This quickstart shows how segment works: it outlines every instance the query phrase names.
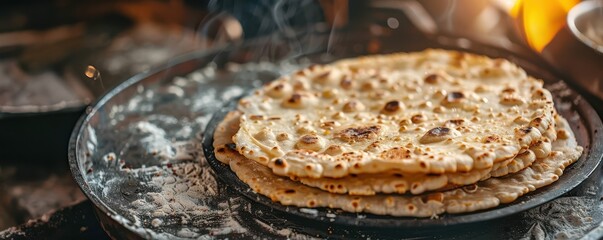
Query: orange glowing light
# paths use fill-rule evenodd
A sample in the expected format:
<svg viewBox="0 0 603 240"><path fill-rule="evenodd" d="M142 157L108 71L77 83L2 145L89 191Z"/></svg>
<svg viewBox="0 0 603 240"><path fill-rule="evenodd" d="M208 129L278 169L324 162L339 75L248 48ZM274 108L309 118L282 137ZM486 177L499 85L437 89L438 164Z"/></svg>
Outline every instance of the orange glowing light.
<svg viewBox="0 0 603 240"><path fill-rule="evenodd" d="M92 65L88 65L84 73L86 76L87 77L91 79L96 80L98 73L97 69L93 66Z"/></svg>
<svg viewBox="0 0 603 240"><path fill-rule="evenodd" d="M552 0L548 1L536 0L516 0L512 8L510 9L509 14L520 21L527 41L530 46L537 51L541 52L565 24L566 15L569 10L581 0Z"/></svg>

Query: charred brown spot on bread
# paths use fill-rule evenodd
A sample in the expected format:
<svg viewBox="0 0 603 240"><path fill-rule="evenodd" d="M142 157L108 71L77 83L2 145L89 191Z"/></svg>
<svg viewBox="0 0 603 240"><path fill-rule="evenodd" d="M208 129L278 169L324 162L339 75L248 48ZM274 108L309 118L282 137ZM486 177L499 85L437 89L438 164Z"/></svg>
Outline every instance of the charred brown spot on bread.
<svg viewBox="0 0 603 240"><path fill-rule="evenodd" d="M275 166L280 167L285 167L285 165L286 165L284 160L279 158L277 159L275 159L274 164Z"/></svg>
<svg viewBox="0 0 603 240"><path fill-rule="evenodd" d="M411 117L411 121L414 123L421 123L425 121L426 121L426 117L422 114L416 114Z"/></svg>
<svg viewBox="0 0 603 240"><path fill-rule="evenodd" d="M500 137L497 135L491 135L486 137L485 137L483 141L485 143L491 143L498 142L500 141Z"/></svg>
<svg viewBox="0 0 603 240"><path fill-rule="evenodd" d="M375 139L378 135L381 129L381 127L377 125L372 126L347 128L341 131L336 134L336 137L344 141L349 142L363 141Z"/></svg>
<svg viewBox="0 0 603 240"><path fill-rule="evenodd" d="M516 156L517 157L522 157L526 155L529 155L530 152L524 149L524 150L519 152Z"/></svg>
<svg viewBox="0 0 603 240"><path fill-rule="evenodd" d="M324 129L334 129L332 128L338 125L338 123L334 121L325 121L320 124L320 127Z"/></svg>
<svg viewBox="0 0 603 240"><path fill-rule="evenodd" d="M436 106L435 108L434 106L433 112L438 113L443 113L445 110L445 108L441 106Z"/></svg>
<svg viewBox="0 0 603 240"><path fill-rule="evenodd" d="M260 115L251 115L249 118L252 120L264 120L264 116Z"/></svg>
<svg viewBox="0 0 603 240"><path fill-rule="evenodd" d="M528 126L529 127L524 127L519 129L522 133L527 134L529 134L533 129L532 127Z"/></svg>
<svg viewBox="0 0 603 240"><path fill-rule="evenodd" d="M525 101L519 97L514 95L503 95L501 98L500 103L504 105L520 105L525 103Z"/></svg>
<svg viewBox="0 0 603 240"><path fill-rule="evenodd" d="M399 122L399 126L406 126L410 125L412 121L408 119L403 119Z"/></svg>
<svg viewBox="0 0 603 240"><path fill-rule="evenodd" d="M566 130L565 130L562 129L557 131L557 137L562 140L568 139L570 135Z"/></svg>
<svg viewBox="0 0 603 240"><path fill-rule="evenodd" d="M394 185L394 187L398 192L402 193L406 191L407 189L407 185L404 183L397 183L399 184Z"/></svg>
<svg viewBox="0 0 603 240"><path fill-rule="evenodd" d="M338 90L333 88L331 89L327 89L323 90L322 95L325 98L333 98L337 96L338 92Z"/></svg>
<svg viewBox="0 0 603 240"><path fill-rule="evenodd" d="M538 117L535 118L531 121L529 125L532 127L536 127L536 128L540 126L542 124L543 120L542 118Z"/></svg>
<svg viewBox="0 0 603 240"><path fill-rule="evenodd" d="M522 116L517 116L513 121L514 123L523 125L524 124L528 123L529 121L529 120Z"/></svg>
<svg viewBox="0 0 603 240"><path fill-rule="evenodd" d="M446 127L437 127L428 131L427 134L430 136L444 136L450 133L450 129Z"/></svg>
<svg viewBox="0 0 603 240"><path fill-rule="evenodd" d="M537 140L539 141L532 142L530 145L530 147L534 147L541 146L545 143L544 142L543 140Z"/></svg>
<svg viewBox="0 0 603 240"><path fill-rule="evenodd" d="M226 148L222 147L221 147L217 149L217 152L220 153L225 153L226 152Z"/></svg>
<svg viewBox="0 0 603 240"><path fill-rule="evenodd" d="M409 204L408 203L407 208L409 211L414 211L415 210L415 206L411 204Z"/></svg>
<svg viewBox="0 0 603 240"><path fill-rule="evenodd" d="M294 189L288 189L284 191L286 192L284 193L288 194L292 194L296 192Z"/></svg>
<svg viewBox="0 0 603 240"><path fill-rule="evenodd" d="M419 140L420 143L425 144L443 141L444 140L450 138L456 137L460 135L460 133L447 127L436 127L431 129L422 136Z"/></svg>
<svg viewBox="0 0 603 240"><path fill-rule="evenodd" d="M424 80L426 82L424 83L433 84L437 84L440 78L441 77L437 74L430 74L426 76Z"/></svg>
<svg viewBox="0 0 603 240"><path fill-rule="evenodd" d="M363 83L361 87L363 91L364 90L372 90L376 88L376 86L375 82L371 81L370 81Z"/></svg>
<svg viewBox="0 0 603 240"><path fill-rule="evenodd" d="M282 84L276 84L272 89L275 91L282 91L284 89L284 85Z"/></svg>
<svg viewBox="0 0 603 240"><path fill-rule="evenodd" d="M419 165L420 165L420 167L424 169L427 168L428 165L427 164L425 161L421 161Z"/></svg>
<svg viewBox="0 0 603 240"><path fill-rule="evenodd" d="M303 149L313 151L318 151L322 149L322 143L320 137L314 134L308 134L301 136L296 145L297 149Z"/></svg>
<svg viewBox="0 0 603 240"><path fill-rule="evenodd" d="M307 83L300 81L294 81L293 84L293 89L296 90L307 90L309 87Z"/></svg>
<svg viewBox="0 0 603 240"><path fill-rule="evenodd" d="M324 153L332 156L341 154L343 151L342 147L338 145L330 145L324 152Z"/></svg>
<svg viewBox="0 0 603 240"><path fill-rule="evenodd" d="M508 62L507 61L507 60L501 58L497 58L495 59L494 60L494 66L497 67L502 67L502 65L503 65Z"/></svg>
<svg viewBox="0 0 603 240"><path fill-rule="evenodd" d="M280 82L279 82L268 88L266 92L267 95L274 98L280 98L284 96L288 91L289 84L285 85L284 83Z"/></svg>
<svg viewBox="0 0 603 240"><path fill-rule="evenodd" d="M342 110L345 112L353 112L360 111L364 110L365 107L364 106L362 103L355 100L351 100L345 104L344 105Z"/></svg>
<svg viewBox="0 0 603 240"><path fill-rule="evenodd" d="M548 100L547 96L544 91L546 90L542 89L536 89L536 90L532 92L532 99L535 100Z"/></svg>
<svg viewBox="0 0 603 240"><path fill-rule="evenodd" d="M317 75L315 79L319 81L323 81L327 79L331 73L331 71L327 71L323 73L322 73L318 75Z"/></svg>
<svg viewBox="0 0 603 240"><path fill-rule="evenodd" d="M301 103L302 95L298 94L299 93L295 93L286 101L292 104L297 104Z"/></svg>
<svg viewBox="0 0 603 240"><path fill-rule="evenodd" d="M352 88L353 84L352 80L351 80L347 78L343 78L340 82L340 85L342 88L347 90Z"/></svg>
<svg viewBox="0 0 603 240"><path fill-rule="evenodd" d="M442 105L448 107L456 107L460 106L461 103L464 102L465 98L465 94L461 92L455 91L447 94L441 102Z"/></svg>
<svg viewBox="0 0 603 240"><path fill-rule="evenodd" d="M400 147L396 147L389 149L381 153L381 157L385 159L386 160L398 160L407 159L411 157L411 151L408 149Z"/></svg>
<svg viewBox="0 0 603 240"><path fill-rule="evenodd" d="M279 133L277 136L277 140L281 141L289 139L289 135L288 134L283 132L284 133Z"/></svg>
<svg viewBox="0 0 603 240"><path fill-rule="evenodd" d="M447 121L446 120L445 126L451 127L454 126L460 126L464 124L465 120L463 119L452 119Z"/></svg>
<svg viewBox="0 0 603 240"><path fill-rule="evenodd" d="M461 92L454 91L447 94L446 99L447 102L457 102L462 101L465 97L465 95Z"/></svg>
<svg viewBox="0 0 603 240"><path fill-rule="evenodd" d="M395 101L391 101L387 102L383 108L382 112L385 113L394 113L400 110L401 109L401 105L399 101L393 100Z"/></svg>
<svg viewBox="0 0 603 240"><path fill-rule="evenodd" d="M319 140L317 136L309 135L305 135L300 138L300 141L305 144L314 144L318 142Z"/></svg>
<svg viewBox="0 0 603 240"><path fill-rule="evenodd" d="M488 88L484 86L480 85L478 86L473 90L478 93L483 93L488 91Z"/></svg>
<svg viewBox="0 0 603 240"><path fill-rule="evenodd" d="M502 93L509 94L514 93L517 91L513 88L506 88L502 90Z"/></svg>
<svg viewBox="0 0 603 240"><path fill-rule="evenodd" d="M382 144L380 141L375 141L365 148L365 151L369 151L373 152L374 151L379 150L379 149Z"/></svg>
<svg viewBox="0 0 603 240"><path fill-rule="evenodd" d="M463 52L453 52L452 55L454 61L458 64L470 56L467 53Z"/></svg>

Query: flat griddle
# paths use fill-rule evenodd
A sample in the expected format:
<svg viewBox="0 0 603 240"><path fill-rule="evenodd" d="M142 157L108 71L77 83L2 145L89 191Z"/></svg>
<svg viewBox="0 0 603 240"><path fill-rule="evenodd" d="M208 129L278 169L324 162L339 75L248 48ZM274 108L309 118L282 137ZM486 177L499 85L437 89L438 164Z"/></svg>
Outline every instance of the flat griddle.
<svg viewBox="0 0 603 240"><path fill-rule="evenodd" d="M523 212L558 197L576 187L596 170L603 153L602 123L593 108L577 93L566 86L554 71L529 51L506 50L451 36L422 34L418 31L390 31L375 37L358 27L333 34L327 29L292 37L272 36L205 52L193 53L173 60L163 66L136 76L123 83L98 100L79 121L71 137L69 152L69 163L75 179L97 208L97 214L106 231L115 238L197 238L205 236L215 236L235 238L309 238L375 238L436 236L458 238L495 236L505 238L522 235L529 231L525 222L533 220ZM217 163L213 157L211 146L213 130L236 98L268 81L311 63L326 63L342 58L380 52L419 51L427 48L439 48L466 51L489 56L506 58L524 68L531 75L545 80L547 86L553 92L559 113L568 119L580 145L586 147L583 156L566 170L558 182L522 197L513 203L490 210L467 214L445 215L438 219L400 218L338 212L325 209L304 210L294 207L284 207L252 192L224 165ZM143 211L151 193L164 193L153 184L157 176L170 171L178 175L176 167L184 164L195 165L203 177L197 184L206 185L212 194L198 195L194 203L203 204L208 214L183 216L175 212L160 216ZM595 178L587 184L599 184Z"/></svg>

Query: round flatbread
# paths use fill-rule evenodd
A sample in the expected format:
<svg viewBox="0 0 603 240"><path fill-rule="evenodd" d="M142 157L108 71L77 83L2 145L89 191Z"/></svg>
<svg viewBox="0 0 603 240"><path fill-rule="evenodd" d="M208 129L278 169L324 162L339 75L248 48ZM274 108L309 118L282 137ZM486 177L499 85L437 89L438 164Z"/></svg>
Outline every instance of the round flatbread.
<svg viewBox="0 0 603 240"><path fill-rule="evenodd" d="M338 208L350 212L363 212L384 215L424 217L429 217L444 213L462 213L492 208L504 203L508 203L527 193L555 182L563 172L564 168L578 159L582 152L582 147L578 146L572 132L564 118L558 117L558 127L563 133L561 137L552 144L552 151L549 156L538 160L530 166L514 174L499 178L493 178L471 185L447 191L431 193L418 196L388 195L381 194L372 196L354 196L330 193L298 183L287 178L274 175L270 169L252 160L246 158L231 148L220 148L215 150L221 161L228 163L237 176L257 193L264 195L281 204L302 207L321 207Z"/></svg>
<svg viewBox="0 0 603 240"><path fill-rule="evenodd" d="M550 92L543 88L541 81L529 77L522 69L508 61L454 51L427 50L422 52L370 56L339 61L328 65L315 65L271 82L239 102L238 109L243 112L238 131L233 139L240 154L272 169L275 174L282 176L320 178L324 177L339 178L354 174L389 173L412 174L437 174L474 171L492 168L495 163L509 159L546 137L552 143L551 134L545 134L552 126L555 113Z"/></svg>

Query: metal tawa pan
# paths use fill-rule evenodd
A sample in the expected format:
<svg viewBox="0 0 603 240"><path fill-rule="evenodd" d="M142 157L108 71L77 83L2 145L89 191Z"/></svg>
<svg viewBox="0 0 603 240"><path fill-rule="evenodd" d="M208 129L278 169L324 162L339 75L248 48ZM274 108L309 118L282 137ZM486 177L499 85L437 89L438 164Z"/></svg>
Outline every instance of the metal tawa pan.
<svg viewBox="0 0 603 240"><path fill-rule="evenodd" d="M97 208L97 214L105 230L114 238L199 238L213 236L228 238L373 238L434 236L460 238L496 236L509 238L524 234L527 230L524 221L530 221L530 217L516 214L549 201L569 191L588 178L598 165L603 154L602 127L601 121L591 106L576 93L563 84L552 70L532 54L501 49L454 37L427 35L411 30L386 31L380 35L368 34L361 27L336 34L320 29L306 34L283 38L276 36L251 41L208 52L190 54L174 60L163 66L130 79L104 96L81 118L72 135L69 151L69 163L75 179ZM227 104L251 89L308 64L330 62L340 58L380 52L417 51L427 48L440 48L460 50L509 59L521 66L531 75L545 80L547 86L554 94L559 111L571 124L580 145L585 146L585 152L579 160L568 168L558 182L520 198L516 202L487 211L458 215L445 215L438 219L398 218L363 214L354 214L318 209L314 212L292 207L284 207L252 192L234 176L226 166L218 164L212 156L211 135L215 126L229 109Z"/></svg>

